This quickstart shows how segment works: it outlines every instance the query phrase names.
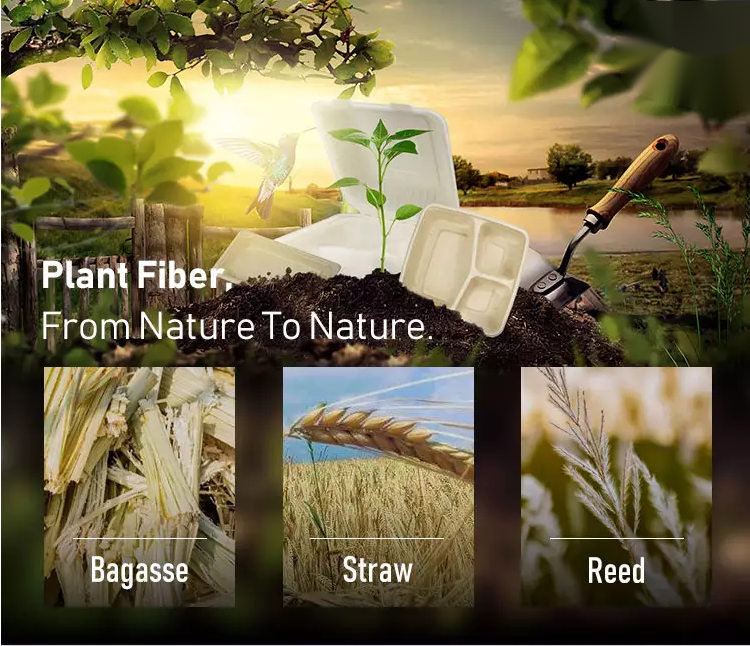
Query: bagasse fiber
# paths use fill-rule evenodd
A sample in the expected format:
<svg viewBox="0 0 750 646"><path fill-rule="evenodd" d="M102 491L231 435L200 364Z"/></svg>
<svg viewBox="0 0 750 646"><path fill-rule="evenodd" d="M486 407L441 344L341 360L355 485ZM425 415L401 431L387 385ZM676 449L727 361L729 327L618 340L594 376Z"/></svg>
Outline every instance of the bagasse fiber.
<svg viewBox="0 0 750 646"><path fill-rule="evenodd" d="M375 411L341 408L318 408L304 415L291 427L290 434L312 441L380 452L388 456L406 460L427 468L436 469L463 480L474 483L474 452L433 440L437 432L420 426L419 422L375 415Z"/></svg>
<svg viewBox="0 0 750 646"><path fill-rule="evenodd" d="M44 483L46 495L44 569L47 598L66 606L141 606L162 607L188 604L225 605L234 594L234 509L235 497L234 370L218 368L46 368L45 373ZM106 563L188 563L190 574L187 584L152 584L135 582L129 591L114 583L92 583L89 569L92 556L104 556Z"/></svg>

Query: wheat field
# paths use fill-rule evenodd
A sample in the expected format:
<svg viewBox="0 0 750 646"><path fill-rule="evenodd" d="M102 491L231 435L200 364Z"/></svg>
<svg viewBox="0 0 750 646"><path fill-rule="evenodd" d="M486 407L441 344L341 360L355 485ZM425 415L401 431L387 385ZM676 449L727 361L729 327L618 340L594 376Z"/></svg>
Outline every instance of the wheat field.
<svg viewBox="0 0 750 646"><path fill-rule="evenodd" d="M344 605L349 606L473 606L474 528L474 497L471 483L389 458L370 459L328 460L315 463L285 462L283 483L284 521L284 604ZM369 584L344 582L342 560L349 553L377 563L414 562L414 574L409 584ZM329 536L362 537L444 537L443 541L320 541L321 534Z"/></svg>

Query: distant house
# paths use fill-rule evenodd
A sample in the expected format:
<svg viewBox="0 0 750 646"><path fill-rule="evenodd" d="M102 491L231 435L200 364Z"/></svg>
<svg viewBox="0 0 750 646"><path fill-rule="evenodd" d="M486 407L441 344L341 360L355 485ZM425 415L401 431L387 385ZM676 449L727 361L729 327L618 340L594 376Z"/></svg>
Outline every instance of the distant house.
<svg viewBox="0 0 750 646"><path fill-rule="evenodd" d="M544 181L551 181L551 176L549 175L547 167L543 167L541 168L531 168L527 169L527 180L539 182Z"/></svg>

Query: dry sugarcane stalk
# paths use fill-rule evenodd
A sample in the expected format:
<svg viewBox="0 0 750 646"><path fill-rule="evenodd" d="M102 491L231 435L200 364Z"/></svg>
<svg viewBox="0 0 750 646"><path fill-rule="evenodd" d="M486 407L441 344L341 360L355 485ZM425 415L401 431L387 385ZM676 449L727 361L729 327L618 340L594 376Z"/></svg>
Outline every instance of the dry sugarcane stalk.
<svg viewBox="0 0 750 646"><path fill-rule="evenodd" d="M190 602L197 583L214 597L225 599L234 594L234 563L233 516L235 489L234 447L234 369L92 368L52 368L45 370L45 423L44 468L46 496L44 573L58 580L65 605L172 606ZM136 584L128 591L119 583L93 583L89 570L92 556L102 556L107 563L188 563L192 578L186 584ZM199 500L213 501L222 529L199 512ZM218 426L220 422L223 445L207 432ZM199 553L195 547L204 542Z"/></svg>
<svg viewBox="0 0 750 646"><path fill-rule="evenodd" d="M438 470L473 484L474 474L474 452L431 440L435 432L418 426L417 422L399 420L392 417L373 416L373 411L352 410L347 408L318 408L309 412L291 426L290 435L316 442L381 452L387 456L406 460L427 468Z"/></svg>

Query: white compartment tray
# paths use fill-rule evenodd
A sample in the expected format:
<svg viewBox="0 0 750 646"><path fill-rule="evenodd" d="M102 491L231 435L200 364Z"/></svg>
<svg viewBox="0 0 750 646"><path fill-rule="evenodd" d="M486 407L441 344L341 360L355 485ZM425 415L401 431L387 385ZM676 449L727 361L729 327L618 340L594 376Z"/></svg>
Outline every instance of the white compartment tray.
<svg viewBox="0 0 750 646"><path fill-rule="evenodd" d="M225 269L221 278L233 284L239 284L246 281L250 278L283 276L289 270L293 273L311 272L329 278L337 274L341 268L339 264L248 231L243 231L236 236L213 267Z"/></svg>
<svg viewBox="0 0 750 646"><path fill-rule="evenodd" d="M487 336L494 337L502 333L518 290L520 273L529 244L528 235L524 230L495 219L466 211L438 205L430 205L425 209L415 230L407 252L401 279L404 286L414 292L459 312L464 319L481 327Z"/></svg>

